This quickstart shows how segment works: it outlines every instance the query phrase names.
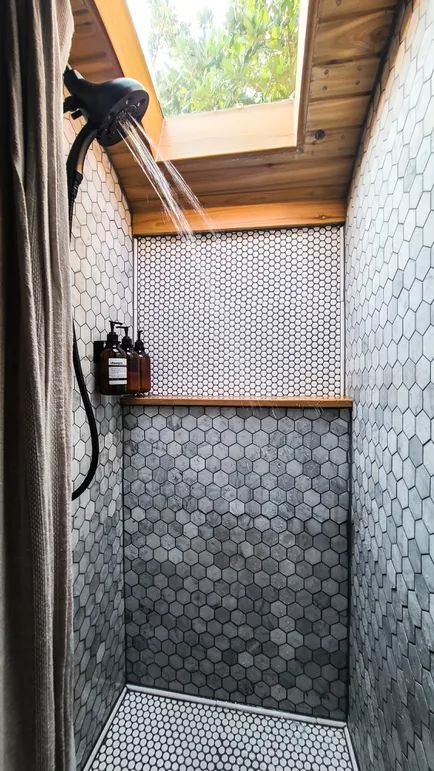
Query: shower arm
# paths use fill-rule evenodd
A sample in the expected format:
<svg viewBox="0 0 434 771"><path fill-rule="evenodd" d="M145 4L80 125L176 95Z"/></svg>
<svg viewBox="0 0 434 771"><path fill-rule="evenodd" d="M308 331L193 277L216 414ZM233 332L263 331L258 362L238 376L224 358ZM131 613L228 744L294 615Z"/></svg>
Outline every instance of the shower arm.
<svg viewBox="0 0 434 771"><path fill-rule="evenodd" d="M89 426L91 438L91 461L86 475L80 484L72 493L72 500L77 499L90 485L95 475L98 464L99 454L99 437L94 413L86 385L79 354L74 321L73 322L73 364L77 382ZM86 122L76 137L69 153L66 166L67 170L68 202L70 239L72 235L72 223L76 198L78 190L83 178L83 170L85 157L90 146L97 135L97 130Z"/></svg>

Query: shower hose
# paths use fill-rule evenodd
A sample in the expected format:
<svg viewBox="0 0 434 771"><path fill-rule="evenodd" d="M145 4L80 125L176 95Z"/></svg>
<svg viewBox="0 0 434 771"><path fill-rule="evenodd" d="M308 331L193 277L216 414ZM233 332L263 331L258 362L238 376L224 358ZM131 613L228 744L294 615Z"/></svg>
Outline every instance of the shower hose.
<svg viewBox="0 0 434 771"><path fill-rule="evenodd" d="M73 362L75 375L86 415L90 431L92 451L91 452L91 459L88 471L82 482L72 493L72 500L76 499L85 491L92 481L95 475L98 463L99 451L99 439L95 416L87 389L79 355L75 327L74 321L73 323Z"/></svg>
<svg viewBox="0 0 434 771"><path fill-rule="evenodd" d="M75 325L73 321L73 363L76 379L90 431L91 445L91 458L88 470L84 478L77 488L72 492L72 500L77 499L90 485L95 475L98 464L99 452L99 439L96 421L86 384L79 355ZM96 131L86 124L75 139L67 160L68 201L69 213L69 224L70 238L72 231L72 223L75 202L79 186L83 178L82 170L86 153L96 135Z"/></svg>

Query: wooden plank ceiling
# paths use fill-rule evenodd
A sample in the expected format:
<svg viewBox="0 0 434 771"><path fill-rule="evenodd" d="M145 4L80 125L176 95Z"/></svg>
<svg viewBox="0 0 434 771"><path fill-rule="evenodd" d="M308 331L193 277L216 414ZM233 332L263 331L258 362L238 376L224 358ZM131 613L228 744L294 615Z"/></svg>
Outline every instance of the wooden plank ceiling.
<svg viewBox="0 0 434 771"><path fill-rule="evenodd" d="M218 213L217 224L224 229L227 212L227 229L283 224L297 224L295 212L300 212L300 224L324 221L342 221L345 216L345 203L361 132L383 54L392 30L397 0L317 0L308 32L310 55L306 68L304 130L297 147L202 157L184 158L176 161L176 166L205 208ZM93 0L72 0L75 28L70 62L86 78L97 81L110 79L124 74ZM133 213L135 233L168 232L158 198L122 142L109 151ZM97 0L100 5L113 0Z"/></svg>

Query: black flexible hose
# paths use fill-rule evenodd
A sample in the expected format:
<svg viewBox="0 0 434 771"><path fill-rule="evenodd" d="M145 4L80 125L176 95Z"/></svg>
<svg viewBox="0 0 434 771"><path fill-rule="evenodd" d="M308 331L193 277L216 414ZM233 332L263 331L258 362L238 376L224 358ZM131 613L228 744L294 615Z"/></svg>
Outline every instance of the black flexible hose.
<svg viewBox="0 0 434 771"><path fill-rule="evenodd" d="M79 354L74 321L73 324L73 363L75 375L89 426L91 439L91 459L88 471L85 477L78 487L72 492L72 500L77 499L89 486L95 475L98 464L99 454L99 440L96 420L86 385ZM71 148L67 161L68 198L69 210L69 227L71 236L74 206L79 186L83 178L82 172L85 156L97 132L86 124L78 134Z"/></svg>
<svg viewBox="0 0 434 771"><path fill-rule="evenodd" d="M92 451L91 452L91 459L88 471L85 477L78 487L72 492L72 500L76 499L85 491L92 481L95 475L98 464L99 454L99 440L97 426L95 417L86 385L79 355L74 322L73 323L73 362L75 375L85 411L90 431Z"/></svg>

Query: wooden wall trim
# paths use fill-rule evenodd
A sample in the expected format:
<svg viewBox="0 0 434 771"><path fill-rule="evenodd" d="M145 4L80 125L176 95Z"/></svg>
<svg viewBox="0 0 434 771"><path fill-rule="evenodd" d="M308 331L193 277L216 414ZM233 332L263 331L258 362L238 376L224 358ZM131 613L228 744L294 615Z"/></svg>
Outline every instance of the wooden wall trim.
<svg viewBox="0 0 434 771"><path fill-rule="evenodd" d="M228 231L283 227L332 224L341 224L345 222L346 214L346 203L343 199L335 201L309 201L282 203L244 205L227 207L216 207L205 209L205 221L194 211L183 211L194 232L206 232L210 230ZM133 213L133 235L155 235L172 234L176 232L172 222L168 222L162 213L154 211L145 212Z"/></svg>

